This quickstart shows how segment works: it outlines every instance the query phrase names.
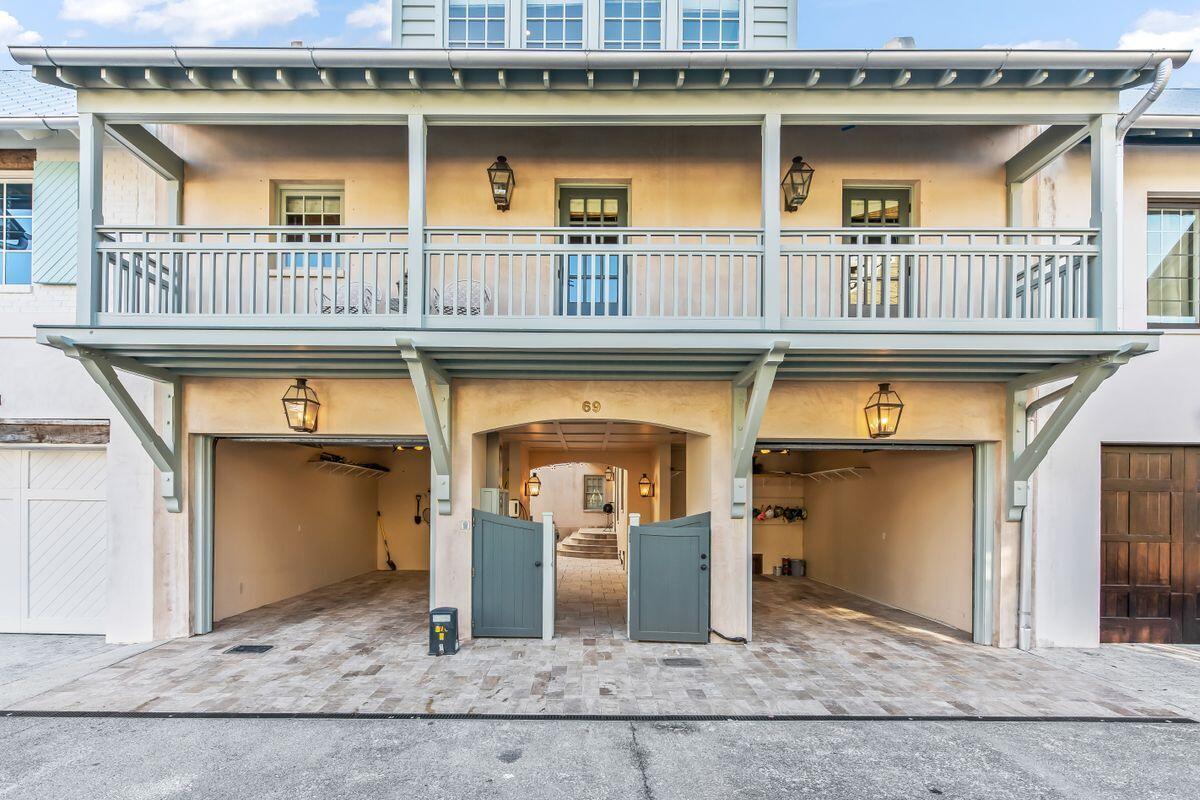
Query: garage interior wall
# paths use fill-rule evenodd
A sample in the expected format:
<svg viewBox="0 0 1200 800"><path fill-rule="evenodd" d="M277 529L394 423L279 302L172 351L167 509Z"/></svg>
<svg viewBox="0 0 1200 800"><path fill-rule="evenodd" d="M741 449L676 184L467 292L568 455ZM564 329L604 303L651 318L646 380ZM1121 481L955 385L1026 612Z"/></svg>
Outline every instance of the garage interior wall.
<svg viewBox="0 0 1200 800"><path fill-rule="evenodd" d="M841 482L809 482L805 490L808 513L803 532L803 550L810 578L968 632L972 629L973 553L973 454L970 448L942 451L881 450L873 452L833 451L805 453L804 462L806 471L865 465L870 470L860 479Z"/></svg>
<svg viewBox="0 0 1200 800"><path fill-rule="evenodd" d="M374 460L390 468L391 472L377 482L378 504L382 523L387 535L391 556L398 570L428 571L429 567L430 539L430 524L424 521L416 522L417 510L417 494L421 495L421 509L429 508L430 499L430 458L428 450L418 451L409 448L399 452L376 450ZM382 542L377 540L377 569L386 569L386 558Z"/></svg>
<svg viewBox="0 0 1200 800"><path fill-rule="evenodd" d="M334 474L307 466L319 451L299 444L222 440L217 443L215 465L214 538L214 621L377 569L380 565L376 524L377 508L389 512L384 524L396 539L392 546L398 568L427 569L428 535L412 523L416 486L428 487L428 456L412 459L413 466L394 471L381 480ZM329 447L325 449L354 461L394 465L389 448Z"/></svg>

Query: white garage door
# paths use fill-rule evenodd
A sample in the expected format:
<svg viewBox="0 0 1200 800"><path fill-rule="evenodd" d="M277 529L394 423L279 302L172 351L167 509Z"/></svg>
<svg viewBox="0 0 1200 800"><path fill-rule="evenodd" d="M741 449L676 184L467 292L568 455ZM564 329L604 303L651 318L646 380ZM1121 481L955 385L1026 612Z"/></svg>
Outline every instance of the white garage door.
<svg viewBox="0 0 1200 800"><path fill-rule="evenodd" d="M0 449L0 632L104 633L107 536L105 498L105 454L103 450L50 447L21 449Z"/></svg>

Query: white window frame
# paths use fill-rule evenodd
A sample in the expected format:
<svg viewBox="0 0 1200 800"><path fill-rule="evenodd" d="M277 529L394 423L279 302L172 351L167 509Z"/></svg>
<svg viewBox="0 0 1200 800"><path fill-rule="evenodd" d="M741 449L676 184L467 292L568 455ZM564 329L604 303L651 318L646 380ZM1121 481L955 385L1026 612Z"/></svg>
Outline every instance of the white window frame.
<svg viewBox="0 0 1200 800"><path fill-rule="evenodd" d="M578 2L581 6L582 13L581 18L582 29L581 36L581 45L577 48L533 48L529 46L528 38L529 23L528 10L529 0L515 0L519 3L521 24L520 37L520 46L524 49L534 49L555 52L569 52L579 50L595 49L595 42L596 22L595 15L599 4L604 0L564 0L564 4L568 2Z"/></svg>
<svg viewBox="0 0 1200 800"><path fill-rule="evenodd" d="M606 14L607 0L597 0L597 48L607 50L637 52L655 52L667 49L666 45L668 34L668 15L673 13L673 9L677 8L676 4L663 0L659 0L660 6L658 48L608 48L608 40L605 32L609 19ZM643 16L638 19L644 24L647 18ZM627 19L622 15L619 19L622 24ZM648 0L639 0L644 4Z"/></svg>
<svg viewBox="0 0 1200 800"><path fill-rule="evenodd" d="M738 14L739 26L737 43L735 47L727 48L716 48L716 51L725 50L741 50L746 49L748 22L746 0L738 0ZM685 0L673 0L674 9L673 16L676 27L674 32L673 49L684 50L683 24L684 4ZM699 51L703 51L703 48L695 48Z"/></svg>
<svg viewBox="0 0 1200 800"><path fill-rule="evenodd" d="M1146 295L1145 306L1147 324L1169 326L1195 326L1200 323L1200 197L1183 193L1156 196L1152 195L1148 197L1145 209L1145 234L1146 250L1144 258L1143 277ZM1191 280L1193 295L1192 303L1193 313L1189 316L1150 315L1150 274L1149 219L1152 212L1161 211L1181 210L1186 208L1193 210L1197 216L1196 234L1191 261Z"/></svg>
<svg viewBox="0 0 1200 800"><path fill-rule="evenodd" d="M501 46L495 47L489 45L457 46L451 46L450 27L451 20L449 12L452 0L445 0L442 6L443 18L441 27L444 47L448 49L480 50L512 48L522 46L524 24L523 11L523 0L500 0L496 3L504 6L503 33ZM512 23L516 18L522 21L521 30L517 30L518 26ZM515 5L522 2L522 6Z"/></svg>
<svg viewBox="0 0 1200 800"><path fill-rule="evenodd" d="M30 278L28 283L14 283L10 284L4 282L4 271L8 268L2 257L0 257L0 293L9 294L25 294L31 292L34 283L32 257L34 241L32 227L33 209L37 201L33 170L0 170L0 186L12 183L29 184L32 196L30 215L31 236L30 251ZM0 252L7 252L5 241L0 241ZM0 214L0 220L5 215ZM4 191L0 190L0 196Z"/></svg>

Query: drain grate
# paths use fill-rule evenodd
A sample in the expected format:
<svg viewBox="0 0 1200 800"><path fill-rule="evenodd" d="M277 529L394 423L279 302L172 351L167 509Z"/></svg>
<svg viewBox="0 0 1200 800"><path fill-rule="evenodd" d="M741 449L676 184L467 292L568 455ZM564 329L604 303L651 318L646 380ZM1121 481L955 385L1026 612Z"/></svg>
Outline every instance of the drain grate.
<svg viewBox="0 0 1200 800"><path fill-rule="evenodd" d="M273 645L257 645L243 644L234 646L224 651L225 654L261 654L273 649Z"/></svg>
<svg viewBox="0 0 1200 800"><path fill-rule="evenodd" d="M701 667L702 663L699 659L687 657L668 657L662 659L663 665L669 667Z"/></svg>

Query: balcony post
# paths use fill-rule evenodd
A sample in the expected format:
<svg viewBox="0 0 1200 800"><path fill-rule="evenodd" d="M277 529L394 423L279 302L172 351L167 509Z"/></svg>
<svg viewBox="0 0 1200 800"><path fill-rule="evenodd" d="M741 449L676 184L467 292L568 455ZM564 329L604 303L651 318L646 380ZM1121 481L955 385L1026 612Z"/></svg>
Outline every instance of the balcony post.
<svg viewBox="0 0 1200 800"><path fill-rule="evenodd" d="M408 238L406 296L407 306L406 325L412 328L420 328L423 324L426 289L426 271L424 245L426 218L426 182L427 128L424 114L408 114L407 124L408 138L407 159L408 163Z"/></svg>
<svg viewBox="0 0 1200 800"><path fill-rule="evenodd" d="M763 231L763 241L760 296L765 329L778 330L782 328L783 305L781 301L781 202L778 188L781 166L781 116L778 112L765 114L761 126L761 143L762 147L761 170L761 223Z"/></svg>
<svg viewBox="0 0 1200 800"><path fill-rule="evenodd" d="M101 294L101 278L99 271L96 228L103 223L103 153L106 125L103 117L89 112L82 112L78 115L79 137L79 203L77 243L76 298L76 320L78 325L95 326L99 311Z"/></svg>
<svg viewBox="0 0 1200 800"><path fill-rule="evenodd" d="M1089 313L1098 320L1102 330L1114 330L1118 327L1120 240L1120 178L1116 127L1118 114L1097 115L1090 123L1091 159L1091 226L1099 231L1098 256L1089 276Z"/></svg>

